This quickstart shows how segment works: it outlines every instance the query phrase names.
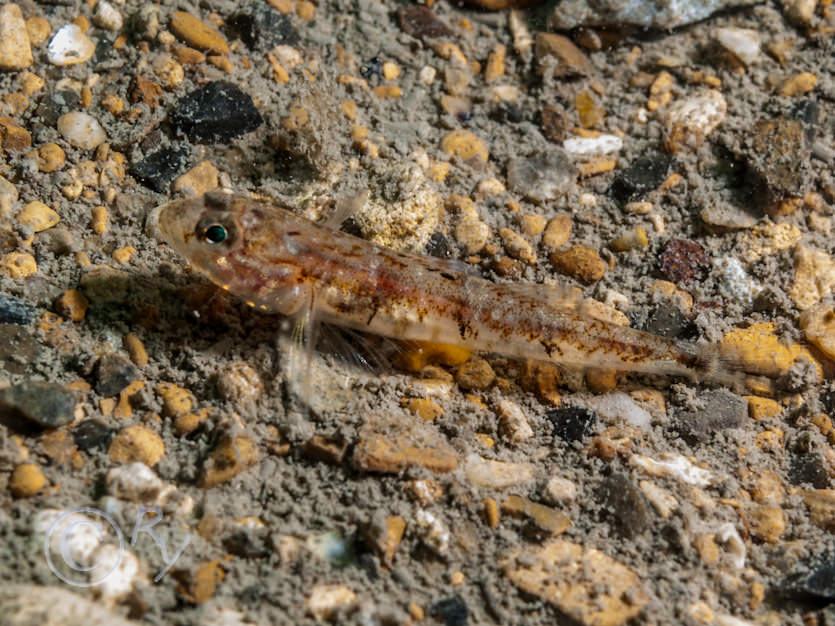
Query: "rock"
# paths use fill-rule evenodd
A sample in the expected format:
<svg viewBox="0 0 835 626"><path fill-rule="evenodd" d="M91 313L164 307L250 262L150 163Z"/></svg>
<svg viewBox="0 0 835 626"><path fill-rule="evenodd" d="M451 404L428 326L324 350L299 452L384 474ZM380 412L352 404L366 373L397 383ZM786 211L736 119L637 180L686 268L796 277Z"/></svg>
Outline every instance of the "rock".
<svg viewBox="0 0 835 626"><path fill-rule="evenodd" d="M86 297L80 291L73 289L64 291L55 304L55 309L58 314L75 322L82 321L86 315L89 303Z"/></svg>
<svg viewBox="0 0 835 626"><path fill-rule="evenodd" d="M109 446L114 436L114 431L100 420L93 418L82 420L73 430L73 435L76 446L83 452L90 452L94 450L104 450Z"/></svg>
<svg viewBox="0 0 835 626"><path fill-rule="evenodd" d="M319 622L337 619L342 612L346 612L356 604L356 595L347 585L317 585L312 588L311 593L305 604L307 611Z"/></svg>
<svg viewBox="0 0 835 626"><path fill-rule="evenodd" d="M32 143L31 136L29 132L10 117L0 116L0 148L7 152L17 152L28 149Z"/></svg>
<svg viewBox="0 0 835 626"><path fill-rule="evenodd" d="M818 4L817 0L781 0L780 3L787 17L793 22L804 27L810 23L815 11L816 5Z"/></svg>
<svg viewBox="0 0 835 626"><path fill-rule="evenodd" d="M264 391L263 383L257 372L245 362L238 361L229 365L218 375L217 382L218 390L223 398L235 404L248 403L255 403Z"/></svg>
<svg viewBox="0 0 835 626"><path fill-rule="evenodd" d="M190 170L176 179L173 185L173 190L184 194L188 196L199 196L218 187L218 177L219 173L216 167L209 161L202 161Z"/></svg>
<svg viewBox="0 0 835 626"><path fill-rule="evenodd" d="M401 29L407 34L416 38L435 38L448 37L453 35L453 31L437 18L435 14L429 7L420 5L405 5L398 8L397 13L398 22Z"/></svg>
<svg viewBox="0 0 835 626"><path fill-rule="evenodd" d="M823 490L829 488L830 484L830 480L826 465L821 456L813 453L797 453L791 455L789 465L787 477L790 483L797 486L810 485L815 489Z"/></svg>
<svg viewBox="0 0 835 626"><path fill-rule="evenodd" d="M259 458L259 453L254 440L247 436L240 435L236 437L225 436L213 450L205 467L199 483L200 487L211 488L230 480L256 463Z"/></svg>
<svg viewBox="0 0 835 626"><path fill-rule="evenodd" d="M241 39L249 49L266 52L280 45L295 46L299 44L300 37L289 17L262 3L251 3L229 17L226 21L226 28L235 36Z"/></svg>
<svg viewBox="0 0 835 626"><path fill-rule="evenodd" d="M15 498L25 498L35 496L46 484L46 478L40 468L35 463L24 463L15 468L9 480L9 490Z"/></svg>
<svg viewBox="0 0 835 626"><path fill-rule="evenodd" d="M489 237L490 231L488 226L476 216L470 215L464 215L458 222L455 229L455 235L456 241L465 253L472 255L481 251L487 243Z"/></svg>
<svg viewBox="0 0 835 626"><path fill-rule="evenodd" d="M169 25L172 33L179 39L191 47L203 51L216 54L228 54L229 46L219 31L212 26L202 21L198 18L188 13L181 11L176 11L171 14Z"/></svg>
<svg viewBox="0 0 835 626"><path fill-rule="evenodd" d="M725 119L727 112L727 104L722 93L716 90L708 90L694 96L678 101L671 105L663 115L662 121L666 129L665 149L671 153L686 149L696 150L704 141Z"/></svg>
<svg viewBox="0 0 835 626"><path fill-rule="evenodd" d="M666 179L673 160L671 156L657 152L651 152L643 155L634 161L616 177L611 190L615 198L622 202L630 200L640 196L659 187Z"/></svg>
<svg viewBox="0 0 835 626"><path fill-rule="evenodd" d="M479 358L472 358L460 366L456 372L455 378L456 382L462 389L470 391L487 389L494 381L496 376L492 368L486 360Z"/></svg>
<svg viewBox="0 0 835 626"><path fill-rule="evenodd" d="M645 430L650 430L652 416L625 392L612 392L590 398L586 402L596 413L602 419L614 424L626 422L632 426Z"/></svg>
<svg viewBox="0 0 835 626"><path fill-rule="evenodd" d="M0 324L10 324L27 325L34 321L37 311L36 307L21 299L9 294L0 293Z"/></svg>
<svg viewBox="0 0 835 626"><path fill-rule="evenodd" d="M669 303L662 303L653 309L642 326L642 330L659 336L677 339L693 339L697 331L695 324L682 313L679 308Z"/></svg>
<svg viewBox="0 0 835 626"><path fill-rule="evenodd" d="M77 24L66 24L57 31L49 43L47 49L47 60L54 65L61 66L67 66L86 62L92 57L95 51L95 44Z"/></svg>
<svg viewBox="0 0 835 626"><path fill-rule="evenodd" d="M467 626L469 618L469 611L466 603L460 595L456 595L438 601L432 604L429 608L428 612L430 616L434 617L445 626Z"/></svg>
<svg viewBox="0 0 835 626"><path fill-rule="evenodd" d="M65 425L73 421L76 401L73 393L56 384L39 381L28 380L0 390L0 421L12 427L25 431L34 426L50 429Z"/></svg>
<svg viewBox="0 0 835 626"><path fill-rule="evenodd" d="M107 135L98 120L86 113L76 111L65 114L58 119L57 126L59 132L72 146L86 150L92 150L108 139Z"/></svg>
<svg viewBox="0 0 835 626"><path fill-rule="evenodd" d="M4 616L4 626L87 626L136 626L136 621L127 619L116 613L108 610L104 607L101 599L92 600L60 587L16 584L4 584L0 590L0 614ZM84 524L94 524L95 522L88 521Z"/></svg>
<svg viewBox="0 0 835 626"><path fill-rule="evenodd" d="M63 165L65 161L65 153L63 149L53 142L49 142L38 148L35 158L39 172L50 173L59 170Z"/></svg>
<svg viewBox="0 0 835 626"><path fill-rule="evenodd" d="M536 254L531 245L527 240L514 230L507 228L501 228L498 233L504 247L509 256L530 265L536 263Z"/></svg>
<svg viewBox="0 0 835 626"><path fill-rule="evenodd" d="M762 119L755 123L745 136L742 155L748 165L747 178L767 205L787 198L802 197L809 189L813 173L809 162L811 152L803 122L785 117L777 117L770 119Z"/></svg>
<svg viewBox="0 0 835 626"><path fill-rule="evenodd" d="M526 441L532 438L534 433L520 406L506 399L501 399L498 403L497 408L497 412L499 416L499 431L504 441L512 445L517 445Z"/></svg>
<svg viewBox="0 0 835 626"><path fill-rule="evenodd" d="M567 243L571 236L572 228L571 216L566 213L562 213L555 216L548 222L542 236L542 244L549 250L554 251Z"/></svg>
<svg viewBox="0 0 835 626"><path fill-rule="evenodd" d="M536 34L535 47L535 53L540 73L550 71L555 78L559 78L580 75L587 75L592 72L593 67L587 56L578 48L567 37L552 33L540 32Z"/></svg>
<svg viewBox="0 0 835 626"><path fill-rule="evenodd" d="M812 523L821 528L830 532L835 532L835 490L829 489L815 489L811 490L803 490L799 491L804 503L808 507L809 519Z"/></svg>
<svg viewBox="0 0 835 626"><path fill-rule="evenodd" d="M27 33L26 24L19 6L13 3L9 3L0 7L0 70L15 71L24 69L30 66L34 60L31 50L29 37Z"/></svg>
<svg viewBox="0 0 835 626"><path fill-rule="evenodd" d="M183 387L169 383L161 383L156 387L162 402L162 412L165 417L176 417L191 410L193 406L193 400L191 394Z"/></svg>
<svg viewBox="0 0 835 626"><path fill-rule="evenodd" d="M19 325L7 323L0 323L0 366L9 374L21 375L31 373L41 351L40 345L33 337L28 329Z"/></svg>
<svg viewBox="0 0 835 626"><path fill-rule="evenodd" d="M718 43L726 50L732 54L745 65L750 65L754 63L758 60L760 53L760 36L758 31L750 29L732 27L716 28L713 34Z"/></svg>
<svg viewBox="0 0 835 626"><path fill-rule="evenodd" d="M139 370L128 360L116 354L106 354L98 359L95 370L95 381L94 388L99 395L106 397L116 396L130 384L141 377Z"/></svg>
<svg viewBox="0 0 835 626"><path fill-rule="evenodd" d="M502 564L502 568L506 576L519 588L552 604L568 617L585 626L620 626L637 615L649 601L649 596L641 586L640 579L636 573L617 561L597 550L567 541L556 539L538 548L516 552Z"/></svg>
<svg viewBox="0 0 835 626"><path fill-rule="evenodd" d="M533 466L529 464L505 462L490 460L471 454L465 459L464 468L464 474L470 482L476 485L500 490L526 483L534 478Z"/></svg>
<svg viewBox="0 0 835 626"><path fill-rule="evenodd" d="M782 596L807 602L811 600L831 602L835 599L835 552L825 551L796 564L792 571L778 583L777 590Z"/></svg>
<svg viewBox="0 0 835 626"><path fill-rule="evenodd" d="M652 517L648 501L638 485L633 482L625 473L615 473L603 479L597 489L597 499L602 508L603 515L618 532L628 538L634 538L648 530L652 524Z"/></svg>
<svg viewBox="0 0 835 626"><path fill-rule="evenodd" d="M758 282L751 278L737 258L729 256L714 260L714 266L717 271L719 280L719 291L723 296L747 306L751 306L756 296L762 291L762 287Z"/></svg>
<svg viewBox="0 0 835 626"><path fill-rule="evenodd" d="M746 515L748 522L748 527L753 537L768 543L776 543L779 539L786 529L786 522L785 515L781 507L770 505L753 505L747 510Z"/></svg>
<svg viewBox="0 0 835 626"><path fill-rule="evenodd" d="M148 187L160 193L166 192L169 184L188 164L190 152L186 147L176 148L172 146L157 151L149 155L131 167L131 174Z"/></svg>
<svg viewBox="0 0 835 626"><path fill-rule="evenodd" d="M466 162L479 163L486 163L489 156L488 150L484 142L469 131L462 129L451 131L441 140L441 150L451 156L456 157Z"/></svg>
<svg viewBox="0 0 835 626"><path fill-rule="evenodd" d="M551 477L545 487L543 496L547 502L557 505L565 505L570 503L576 498L578 491L577 484L565 478L557 477Z"/></svg>
<svg viewBox="0 0 835 626"><path fill-rule="evenodd" d="M572 443L576 441L580 441L592 432L597 421L597 416L594 412L582 407L563 407L546 412L545 417L552 425L552 434L567 443Z"/></svg>
<svg viewBox="0 0 835 626"><path fill-rule="evenodd" d="M748 404L743 398L724 389L704 391L697 399L698 405L681 411L676 417L679 430L685 435L699 442L707 441L718 431L740 427L747 421L748 413Z"/></svg>
<svg viewBox="0 0 835 626"><path fill-rule="evenodd" d="M17 217L18 221L24 226L30 228L33 232L38 233L53 227L61 220L58 213L40 201L33 201L25 205Z"/></svg>
<svg viewBox="0 0 835 626"><path fill-rule="evenodd" d="M217 586L226 576L219 560L201 563L192 570L177 570L172 573L173 578L177 581L176 589L178 594L190 602L196 604L203 604L211 599Z"/></svg>
<svg viewBox="0 0 835 626"><path fill-rule="evenodd" d="M721 353L726 355L735 362L739 363L745 371L770 377L777 377L787 372L792 365L801 359L815 363L813 356L806 348L797 343L787 344L779 340L775 333L775 327L773 323L767 322L752 325L744 329L735 329L726 334L720 342Z"/></svg>
<svg viewBox="0 0 835 626"><path fill-rule="evenodd" d="M830 293L835 285L835 260L824 251L811 248L804 245L797 245L794 254L795 270L794 281L789 292L791 299L800 310L804 310L813 306Z"/></svg>
<svg viewBox="0 0 835 626"><path fill-rule="evenodd" d="M570 276L582 282L593 282L603 277L609 267L595 250L582 246L573 246L568 248L557 250L551 253L549 260L556 270L563 274Z"/></svg>
<svg viewBox="0 0 835 626"><path fill-rule="evenodd" d="M451 535L449 529L440 516L433 512L422 509L419 509L415 516L415 520L419 536L422 542L439 556L446 558L449 551L449 544Z"/></svg>
<svg viewBox="0 0 835 626"><path fill-rule="evenodd" d="M557 535L562 533L570 526L571 520L565 513L544 505L533 502L528 499L515 495L511 495L501 502L501 512L506 515L523 518L529 521L533 527L534 535Z"/></svg>
<svg viewBox="0 0 835 626"><path fill-rule="evenodd" d="M355 468L364 471L391 473L398 473L410 467L421 467L432 472L443 473L454 470L458 464L457 457L453 449L439 438L425 445L406 435L390 437L377 433L371 433L361 439L355 448L352 461Z"/></svg>
<svg viewBox="0 0 835 626"><path fill-rule="evenodd" d="M835 308L831 305L818 305L803 312L800 317L799 322L800 327L804 332L807 340L818 348L830 359L835 360Z"/></svg>
<svg viewBox="0 0 835 626"><path fill-rule="evenodd" d="M712 204L700 211L700 216L705 223L723 228L732 229L748 229L754 227L760 219L759 215L749 207L740 207L735 205L725 204Z"/></svg>
<svg viewBox="0 0 835 626"><path fill-rule="evenodd" d="M207 143L229 142L233 139L258 128L263 124L263 119L250 97L235 85L225 81L214 81L188 94L179 100L170 117L172 123L179 132L183 133L192 141Z"/></svg>
<svg viewBox="0 0 835 626"><path fill-rule="evenodd" d="M576 184L578 173L576 167L572 164L564 150L557 148L552 148L527 157L517 157L510 160L507 165L507 176L508 188L512 191L523 196L532 202L539 204L561 197Z"/></svg>
<svg viewBox="0 0 835 626"><path fill-rule="evenodd" d="M121 30L124 20L120 11L111 3L103 0L100 0L96 5L93 17L93 23L106 30L117 31Z"/></svg>
<svg viewBox="0 0 835 626"><path fill-rule="evenodd" d="M139 75L135 75L132 79L128 89L128 95L131 103L135 104L140 103L147 105L151 109L155 108L158 104L163 94L162 87L158 84Z"/></svg>
<svg viewBox="0 0 835 626"><path fill-rule="evenodd" d="M402 539L407 525L405 519L399 516L390 516L383 518L375 518L363 528L362 533L366 543L371 550L375 551L386 565L391 566L396 551Z"/></svg>
<svg viewBox="0 0 835 626"><path fill-rule="evenodd" d="M707 487L717 480L716 475L711 471L695 465L688 459L681 455L670 453L660 454L660 461L643 455L635 454L629 457L629 464L654 477L673 477L686 484L701 487Z"/></svg>
<svg viewBox="0 0 835 626"><path fill-rule="evenodd" d="M623 142L621 138L616 135L606 134L601 134L595 138L587 137L572 137L567 139L563 142L563 146L569 157L582 159L590 157L619 152L623 146Z"/></svg>
<svg viewBox="0 0 835 626"><path fill-rule="evenodd" d="M159 435L142 425L132 425L124 428L115 436L108 449L108 454L114 462L127 463L140 462L149 467L156 466L165 454L165 446Z"/></svg>
<svg viewBox="0 0 835 626"><path fill-rule="evenodd" d="M548 22L549 28L556 30L569 30L579 26L609 26L621 28L627 25L656 29L671 29L702 20L716 12L739 6L754 4L754 0L690 0L686 2L672 2L668 0L634 0L627 2L620 0L563 0L550 15Z"/></svg>
<svg viewBox="0 0 835 626"><path fill-rule="evenodd" d="M699 244L693 241L678 239L669 239L660 255L659 260L661 272L670 280L676 283L684 283L703 278L710 266L710 260L704 248Z"/></svg>

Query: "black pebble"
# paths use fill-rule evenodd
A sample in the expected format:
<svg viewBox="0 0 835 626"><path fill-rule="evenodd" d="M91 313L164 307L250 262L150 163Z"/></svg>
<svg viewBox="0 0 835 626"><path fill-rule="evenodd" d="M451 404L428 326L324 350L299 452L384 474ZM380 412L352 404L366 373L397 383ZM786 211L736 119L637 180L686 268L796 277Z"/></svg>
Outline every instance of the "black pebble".
<svg viewBox="0 0 835 626"><path fill-rule="evenodd" d="M295 46L300 40L299 34L288 17L283 15L264 2L250 4L230 17L226 22L227 31L234 37L240 38L249 49L265 52L279 45Z"/></svg>
<svg viewBox="0 0 835 626"><path fill-rule="evenodd" d="M0 293L0 323L5 324L12 324L25 325L30 323L34 320L37 309L35 307L23 300L11 295Z"/></svg>
<svg viewBox="0 0 835 626"><path fill-rule="evenodd" d="M704 391L699 397L699 406L686 409L676 415L677 428L685 440L692 445L699 442L705 442L712 438L715 433L723 430L740 427L748 421L748 402L741 397L725 389Z"/></svg>
<svg viewBox="0 0 835 626"><path fill-rule="evenodd" d="M173 147L168 147L151 154L133 166L131 172L134 177L148 187L160 193L165 193L171 181L187 168L189 161L189 150L184 147L177 148Z"/></svg>
<svg viewBox="0 0 835 626"><path fill-rule="evenodd" d="M40 356L41 350L40 344L35 340L27 327L14 324L0 324L0 365L8 374L24 374L31 369L36 360Z"/></svg>
<svg viewBox="0 0 835 626"><path fill-rule="evenodd" d="M622 473L616 473L604 479L597 490L597 498L603 508L604 516L616 530L626 537L633 538L645 532L651 525L652 517L647 499L639 487L629 477Z"/></svg>
<svg viewBox="0 0 835 626"><path fill-rule="evenodd" d="M98 449L102 450L107 448L113 438L114 434L113 430L97 419L86 419L79 423L73 430L73 434L76 445L82 451L87 452Z"/></svg>
<svg viewBox="0 0 835 626"><path fill-rule="evenodd" d="M828 551L801 562L793 568L793 571L777 584L777 591L784 597L800 600L835 601L835 553Z"/></svg>
<svg viewBox="0 0 835 626"><path fill-rule="evenodd" d="M580 440L590 433L597 419L596 413L587 409L578 407L566 407L551 410L546 413L546 417L552 424L552 431L553 435L568 443Z"/></svg>
<svg viewBox="0 0 835 626"><path fill-rule="evenodd" d="M835 414L835 389L831 389L821 394L820 399L824 407L825 411L829 415Z"/></svg>
<svg viewBox="0 0 835 626"><path fill-rule="evenodd" d="M50 94L42 99L35 112L35 115L40 118L45 127L54 127L59 117L68 112L79 109L80 105L80 95L71 90L62 90Z"/></svg>
<svg viewBox="0 0 835 626"><path fill-rule="evenodd" d="M105 354L97 361L95 372L96 378L94 387L97 393L102 396L109 397L117 395L131 383L140 377L139 371L130 361L116 354Z"/></svg>
<svg viewBox="0 0 835 626"><path fill-rule="evenodd" d="M426 246L426 253L437 258L448 259L453 255L448 241L445 235L439 231L435 231L430 237L429 241Z"/></svg>
<svg viewBox="0 0 835 626"><path fill-rule="evenodd" d="M643 155L634 161L615 179L611 191L615 198L621 202L626 202L658 187L666 178L673 160L671 156L658 152L654 152Z"/></svg>
<svg viewBox="0 0 835 626"><path fill-rule="evenodd" d="M650 333L668 338L681 339L694 339L697 335L698 331L694 323L687 318L677 307L667 304L661 304L652 311L643 326L643 330Z"/></svg>
<svg viewBox="0 0 835 626"><path fill-rule="evenodd" d="M827 489L830 485L829 475L823 460L818 454L795 454L791 455L788 473L788 479L792 485L798 485L809 484L816 489Z"/></svg>
<svg viewBox="0 0 835 626"><path fill-rule="evenodd" d="M193 141L208 143L227 142L246 133L254 130L263 124L263 119L250 97L235 85L225 81L215 81L188 94L179 100L170 117L175 128Z"/></svg>
<svg viewBox="0 0 835 626"><path fill-rule="evenodd" d="M0 422L14 429L24 431L33 431L35 426L42 428L57 428L73 421L76 401L74 394L58 384L31 380L0 390Z"/></svg>
<svg viewBox="0 0 835 626"><path fill-rule="evenodd" d="M429 614L439 620L446 626L466 626L468 622L469 613L467 605L461 596L457 595L440 600L429 607Z"/></svg>
<svg viewBox="0 0 835 626"><path fill-rule="evenodd" d="M382 68L382 60L377 55L369 60L363 63L359 70L360 74L365 78L368 79L374 76L379 77L381 76Z"/></svg>

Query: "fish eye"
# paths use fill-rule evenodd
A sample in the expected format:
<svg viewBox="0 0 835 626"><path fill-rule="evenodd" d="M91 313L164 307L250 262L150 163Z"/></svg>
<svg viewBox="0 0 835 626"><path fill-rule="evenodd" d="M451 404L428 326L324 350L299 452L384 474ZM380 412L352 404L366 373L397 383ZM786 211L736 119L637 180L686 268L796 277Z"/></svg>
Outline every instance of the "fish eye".
<svg viewBox="0 0 835 626"><path fill-rule="evenodd" d="M224 242L228 237L228 231L222 224L213 224L204 229L204 237L207 242L214 244L218 244Z"/></svg>

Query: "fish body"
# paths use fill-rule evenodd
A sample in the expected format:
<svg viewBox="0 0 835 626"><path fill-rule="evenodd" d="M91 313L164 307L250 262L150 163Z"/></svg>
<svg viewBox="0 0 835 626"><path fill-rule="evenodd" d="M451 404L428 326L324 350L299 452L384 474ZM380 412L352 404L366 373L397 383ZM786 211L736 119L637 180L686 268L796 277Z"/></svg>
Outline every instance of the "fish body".
<svg viewBox="0 0 835 626"><path fill-rule="evenodd" d="M162 238L210 280L261 310L288 315L309 315L314 319L399 340L447 343L513 357L537 359L571 366L606 368L722 381L734 377L721 364L715 346L677 341L608 322L585 314L583 305L572 289L532 284L498 284L459 270L454 263L428 256L398 252L305 219L280 206L232 194L212 192L200 197L173 201L159 208L154 217Z"/></svg>

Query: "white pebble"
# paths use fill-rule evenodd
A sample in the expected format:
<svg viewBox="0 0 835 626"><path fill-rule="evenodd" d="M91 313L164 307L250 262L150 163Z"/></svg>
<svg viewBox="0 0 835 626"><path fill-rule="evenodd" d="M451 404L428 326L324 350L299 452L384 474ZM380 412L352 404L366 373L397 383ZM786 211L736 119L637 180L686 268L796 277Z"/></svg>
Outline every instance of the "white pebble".
<svg viewBox="0 0 835 626"><path fill-rule="evenodd" d="M565 140L563 146L569 156L576 157L585 157L618 152L623 148L623 142L621 138L615 135L607 134L603 134L598 137L594 138L572 137Z"/></svg>
<svg viewBox="0 0 835 626"><path fill-rule="evenodd" d="M521 443L533 437L534 433L525 416L521 408L517 404L505 399L501 399L498 404L497 409L499 416L499 429L504 439L512 445Z"/></svg>
<svg viewBox="0 0 835 626"><path fill-rule="evenodd" d="M47 53L47 58L50 63L60 66L66 66L85 62L91 58L95 50L95 43L84 33L80 27L74 24L67 24L59 29L48 44Z"/></svg>
<svg viewBox="0 0 835 626"><path fill-rule="evenodd" d="M133 589L135 583L145 579L141 572L140 564L136 556L123 545L103 544L95 552L93 556L94 565L89 575L91 581L100 581L96 586L96 591L105 601L112 602L118 601L128 595Z"/></svg>
<svg viewBox="0 0 835 626"><path fill-rule="evenodd" d="M740 61L746 65L750 65L758 59L760 52L760 37L758 31L750 29L727 27L729 28L719 28L713 33L716 39L722 47L734 54Z"/></svg>
<svg viewBox="0 0 835 626"><path fill-rule="evenodd" d="M445 525L437 515L431 512L421 509L416 513L416 521L421 533L423 542L440 556L444 556L448 552L450 539L450 535L449 531Z"/></svg>
<svg viewBox="0 0 835 626"><path fill-rule="evenodd" d="M90 563L92 554L99 546L104 536L98 531L107 523L102 524L102 519L93 519L80 513L67 510L48 509L40 512L36 515L33 524L35 533L49 538L49 552L60 561L68 557L77 564L86 565Z"/></svg>
<svg viewBox="0 0 835 626"><path fill-rule="evenodd" d="M706 90L694 96L675 102L662 117L664 123L667 129L667 148L672 151L698 148L709 134L715 130L726 118L727 110L727 103L722 93L716 90Z"/></svg>
<svg viewBox="0 0 835 626"><path fill-rule="evenodd" d="M591 398L587 403L588 407L593 409L603 419L609 422L614 423L625 421L638 428L648 430L651 425L651 415L634 401L630 396L622 392L615 392Z"/></svg>
<svg viewBox="0 0 835 626"><path fill-rule="evenodd" d="M436 76L437 72L435 68L431 66L424 66L421 70L419 74L419 78L422 83L427 84L431 84L434 80Z"/></svg>
<svg viewBox="0 0 835 626"><path fill-rule="evenodd" d="M125 465L109 470L106 480L109 493L118 499L149 504L163 504L175 489L172 485L166 484L148 467L139 461Z"/></svg>
<svg viewBox="0 0 835 626"><path fill-rule="evenodd" d="M98 26L107 30L117 31L121 29L123 25L123 18L122 13L110 3L102 0L97 3L95 12L93 16L93 22Z"/></svg>
<svg viewBox="0 0 835 626"><path fill-rule="evenodd" d="M550 504L563 504L574 500L577 493L577 487L575 483L567 479L559 477L552 477L546 484L543 496Z"/></svg>
<svg viewBox="0 0 835 626"><path fill-rule="evenodd" d="M630 464L655 477L672 476L685 483L700 487L707 487L715 480L714 474L708 470L696 466L688 459L682 455L666 453L661 455L661 460L656 460L646 456L637 454L633 455L629 458Z"/></svg>
<svg viewBox="0 0 835 626"><path fill-rule="evenodd" d="M307 610L319 621L325 621L335 616L338 611L347 609L353 606L356 602L356 595L351 589L344 585L318 585L312 588L311 594L306 603Z"/></svg>
<svg viewBox="0 0 835 626"><path fill-rule="evenodd" d="M720 293L749 307L758 293L762 290L762 286L749 276L738 259L734 257L716 259L714 265L721 273Z"/></svg>
<svg viewBox="0 0 835 626"><path fill-rule="evenodd" d="M514 463L485 459L475 454L471 454L466 457L464 465L464 472L468 480L475 485L499 489L503 489L525 483L534 477L532 465L525 463Z"/></svg>
<svg viewBox="0 0 835 626"><path fill-rule="evenodd" d="M82 112L71 112L61 116L58 120L57 125L59 133L72 145L79 148L87 150L91 150L97 147L107 139L107 135L101 125L94 117Z"/></svg>

